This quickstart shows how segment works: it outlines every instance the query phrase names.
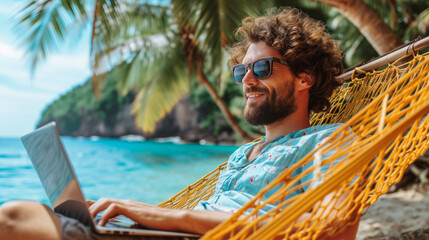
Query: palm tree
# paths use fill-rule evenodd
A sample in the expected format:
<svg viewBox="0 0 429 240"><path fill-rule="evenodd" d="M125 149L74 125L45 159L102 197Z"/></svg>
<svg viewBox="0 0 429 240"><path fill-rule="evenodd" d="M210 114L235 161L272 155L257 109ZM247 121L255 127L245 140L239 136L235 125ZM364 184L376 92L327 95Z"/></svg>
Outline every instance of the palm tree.
<svg viewBox="0 0 429 240"><path fill-rule="evenodd" d="M182 44L178 35L177 24L174 24L169 14L170 9L166 6L132 3L128 3L121 7L121 13L124 17L119 21L110 23L108 32L103 30L104 24L95 25L94 30L91 57L93 65L93 87L97 93L105 77L103 73L108 72L113 65L113 71L117 80L117 86L124 95L131 91L137 91L137 96L133 104L133 112L136 118L136 123L145 131L149 132L155 130L156 122L169 112L180 99L189 92L189 82L192 78L187 72L187 67L182 50Z"/></svg>
<svg viewBox="0 0 429 240"><path fill-rule="evenodd" d="M242 0L228 1L223 0L187 1L172 1L171 6L113 0L98 0L90 3L76 0L66 1L43 0L45 1L30 1L21 12L21 26L25 26L27 34L26 40L32 63L32 71L36 68L39 61L44 59L49 51L53 50L66 36L69 27L77 22L83 24L89 22L92 16L91 57L94 93L98 94L106 72L113 66L117 66L118 87L125 93L135 89L138 93L133 108L138 125L145 131L153 131L157 122L189 91L189 81L195 79L204 85L234 131L245 141L252 139L239 125L222 99L218 91L208 80L207 74L218 77L218 86L222 86L227 78L222 74L225 69L224 47L233 41L233 31L243 17L258 14L263 7L259 0L247 1ZM91 11L87 14L88 3Z"/></svg>

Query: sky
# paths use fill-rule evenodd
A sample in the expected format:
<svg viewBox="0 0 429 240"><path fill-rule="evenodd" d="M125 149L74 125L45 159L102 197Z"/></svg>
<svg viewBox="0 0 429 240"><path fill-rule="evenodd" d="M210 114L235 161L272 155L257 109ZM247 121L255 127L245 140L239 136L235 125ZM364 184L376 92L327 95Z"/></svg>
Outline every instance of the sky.
<svg viewBox="0 0 429 240"><path fill-rule="evenodd" d="M88 28L81 32L78 37L71 36L68 42L61 44L58 50L50 53L47 59L38 66L33 76L31 75L29 58L25 54L25 48L23 44L23 38L19 36L16 29L17 21L17 13L26 1L20 0L1 0L0 7L0 137L18 137L34 130L44 108L50 103L75 86L82 84L91 74L89 62L89 53L90 29Z"/></svg>

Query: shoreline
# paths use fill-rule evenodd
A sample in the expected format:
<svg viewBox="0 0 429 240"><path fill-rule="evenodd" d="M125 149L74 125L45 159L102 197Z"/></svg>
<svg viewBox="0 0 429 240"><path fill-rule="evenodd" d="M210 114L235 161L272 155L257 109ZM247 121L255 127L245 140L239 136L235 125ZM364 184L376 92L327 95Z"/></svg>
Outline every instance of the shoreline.
<svg viewBox="0 0 429 240"><path fill-rule="evenodd" d="M245 143L243 143L228 141L215 141L204 139L197 141L189 141L185 139L180 138L180 136L176 136L157 138L146 138L140 135L130 134L132 135L125 135L117 137L104 137L93 135L95 136L77 136L61 135L61 137L75 138L78 139L87 139L95 141L102 139L113 139L132 142L147 141L162 143L187 144L209 145L224 146L240 146ZM20 137L15 137L18 138Z"/></svg>

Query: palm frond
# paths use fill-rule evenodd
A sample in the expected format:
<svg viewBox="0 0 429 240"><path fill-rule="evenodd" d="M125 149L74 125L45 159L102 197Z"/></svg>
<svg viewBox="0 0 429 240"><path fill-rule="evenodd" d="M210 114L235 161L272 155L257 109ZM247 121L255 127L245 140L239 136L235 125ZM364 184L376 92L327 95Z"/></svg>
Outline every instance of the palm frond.
<svg viewBox="0 0 429 240"><path fill-rule="evenodd" d="M194 37L200 51L206 61L205 65L212 66L212 73L216 75L220 74L222 70L226 66L223 60L223 47L234 42L234 30L240 26L242 18L249 16L258 16L264 9L264 5L263 1L249 0L218 0L190 1L172 0L173 9L173 13L180 25L190 24L191 27L196 27L195 35Z"/></svg>
<svg viewBox="0 0 429 240"><path fill-rule="evenodd" d="M142 88L154 79L159 72L162 65L161 63L165 61L164 57L162 57L166 55L161 52L161 48L166 49L166 47L151 47L146 45L143 49L133 53L134 56L129 61L125 61L115 67L114 71L117 82L117 87L124 96L130 91L134 89L138 89Z"/></svg>
<svg viewBox="0 0 429 240"><path fill-rule="evenodd" d="M186 70L186 64L182 61L177 61L177 59L182 57L181 54L180 49L175 49L177 50L167 57L164 61L160 63L161 66L156 74L154 74L155 77L141 89L133 103L133 114L135 115L137 124L145 132L154 132L156 125L156 123L166 115L177 103L181 99L189 92L190 78Z"/></svg>
<svg viewBox="0 0 429 240"><path fill-rule="evenodd" d="M96 24L96 34L94 37L94 43L91 50L91 59L94 76L101 74L110 70L114 66L123 62L130 62L130 60L137 56L136 53L143 49L145 50L139 56L151 54L158 54L157 50L162 50L160 47L163 41L158 39L166 39L166 33L169 28L169 17L167 13L168 9L164 6L160 6L145 4L126 3L118 9L123 12L119 14L121 17L115 21L112 21L108 29L105 28L103 22ZM99 78L93 78L98 80L93 82L95 93L99 90L102 83ZM129 90L125 88L125 92Z"/></svg>
<svg viewBox="0 0 429 240"><path fill-rule="evenodd" d="M23 43L27 49L26 53L30 55L31 71L33 73L40 61L45 60L48 53L53 50L57 49L59 43L65 39L68 30L75 20L76 22L81 18L86 18L86 14L84 6L84 2L78 0L62 1L45 0L43 1L32 1L23 7L18 16L19 21L18 26L21 32L20 35L24 36L24 41Z"/></svg>

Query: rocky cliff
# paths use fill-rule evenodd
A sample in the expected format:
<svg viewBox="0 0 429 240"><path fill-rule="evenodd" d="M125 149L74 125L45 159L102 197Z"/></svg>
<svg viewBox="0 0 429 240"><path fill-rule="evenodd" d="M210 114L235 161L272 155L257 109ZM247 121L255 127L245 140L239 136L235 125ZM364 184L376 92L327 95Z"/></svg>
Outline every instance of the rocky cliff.
<svg viewBox="0 0 429 240"><path fill-rule="evenodd" d="M76 87L46 107L42 114L38 127L51 121L55 121L59 130L62 135L87 137L92 136L97 136L109 138L115 138L127 135L140 135L148 139L157 138L175 137L178 136L182 141L189 142L200 142L201 139L211 143L227 142L232 143L235 141L234 134L230 127L228 127L222 117L217 117L213 120L215 124L211 124L207 127L203 127L200 123L206 116L205 106L197 103L192 103L189 97L183 98L158 124L156 130L152 133L144 133L135 124L133 115L131 113L131 104L134 98L132 94L125 96L120 96L114 87L114 81L108 80L104 87L102 97L96 100L92 93L90 80L81 86Z"/></svg>

